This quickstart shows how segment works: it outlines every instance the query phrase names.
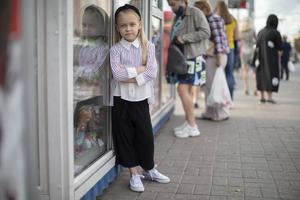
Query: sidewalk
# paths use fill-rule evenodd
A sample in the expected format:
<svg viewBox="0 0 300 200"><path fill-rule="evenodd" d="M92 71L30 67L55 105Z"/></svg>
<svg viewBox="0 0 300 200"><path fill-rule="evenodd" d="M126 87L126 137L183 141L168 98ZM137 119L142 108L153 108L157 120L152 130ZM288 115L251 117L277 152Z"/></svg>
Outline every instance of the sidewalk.
<svg viewBox="0 0 300 200"><path fill-rule="evenodd" d="M235 94L235 102L234 107L231 111L231 118L223 122L197 121L201 131L201 137L178 139L173 136L172 129L183 122L183 114L179 106L170 120L159 132L155 139L155 157L159 170L171 177L171 184L161 184L144 181L145 193L135 193L130 191L128 187L129 175L126 169L105 191L103 195L97 199L102 200L165 200L169 199L184 200L227 200L287 199L300 200L300 65L298 65L295 72L291 73L291 81L281 81L279 94L274 95L274 99L279 103L275 105L270 104L260 105L253 95L245 96L242 92L242 82L238 78L238 87Z"/></svg>

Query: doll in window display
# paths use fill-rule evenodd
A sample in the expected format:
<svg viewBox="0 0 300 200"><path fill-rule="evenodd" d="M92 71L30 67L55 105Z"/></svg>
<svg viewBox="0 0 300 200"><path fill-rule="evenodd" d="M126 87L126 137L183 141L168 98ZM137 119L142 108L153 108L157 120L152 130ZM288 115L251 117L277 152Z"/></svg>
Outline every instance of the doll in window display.
<svg viewBox="0 0 300 200"><path fill-rule="evenodd" d="M74 63L73 72L74 94L74 136L75 156L79 156L83 151L91 148L97 144L103 146L103 141L101 140L102 128L101 124L103 124L101 116L101 110L103 102L103 95L106 81L105 64L109 49L107 42L107 15L104 10L95 6L88 6L84 11L82 18L82 29L81 38L74 42Z"/></svg>
<svg viewBox="0 0 300 200"><path fill-rule="evenodd" d="M103 146L103 142L99 136L99 132L102 132L102 130L99 130L99 124L100 122L99 117L96 113L94 108L91 106L82 106L78 112L78 116L77 121L75 124L76 128L74 139L75 152L75 156L78 156L82 154L84 150L87 150L98 145L99 147Z"/></svg>

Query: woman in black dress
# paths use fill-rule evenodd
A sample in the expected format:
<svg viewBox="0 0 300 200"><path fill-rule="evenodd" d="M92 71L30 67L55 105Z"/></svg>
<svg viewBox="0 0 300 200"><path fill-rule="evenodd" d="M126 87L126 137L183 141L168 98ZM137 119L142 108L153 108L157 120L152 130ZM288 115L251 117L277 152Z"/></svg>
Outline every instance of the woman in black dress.
<svg viewBox="0 0 300 200"><path fill-rule="evenodd" d="M282 49L282 42L280 33L277 29L278 23L278 19L276 15L270 14L267 20L266 27L261 30L258 34L256 48L256 57L255 66L257 67L256 71L257 75L256 79L257 83L257 88L260 93L260 103L264 103L267 102L272 103L276 103L272 98L272 92L278 92L279 84L279 60ZM267 98L265 98L265 92L267 92Z"/></svg>

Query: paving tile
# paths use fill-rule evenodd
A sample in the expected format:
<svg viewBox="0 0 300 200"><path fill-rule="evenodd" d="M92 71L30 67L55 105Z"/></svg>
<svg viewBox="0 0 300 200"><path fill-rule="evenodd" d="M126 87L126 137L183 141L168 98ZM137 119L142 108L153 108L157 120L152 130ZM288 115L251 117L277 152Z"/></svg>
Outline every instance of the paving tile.
<svg viewBox="0 0 300 200"><path fill-rule="evenodd" d="M231 162L227 163L227 168L230 169L236 169L241 170L242 167L240 166L242 166L240 162Z"/></svg>
<svg viewBox="0 0 300 200"><path fill-rule="evenodd" d="M213 169L209 167L203 167L199 168L199 175L202 176L212 176L213 174Z"/></svg>
<svg viewBox="0 0 300 200"><path fill-rule="evenodd" d="M291 185L291 187L295 190L300 190L300 181L289 181Z"/></svg>
<svg viewBox="0 0 300 200"><path fill-rule="evenodd" d="M242 178L242 170L236 169L228 169L227 177L228 176L229 177Z"/></svg>
<svg viewBox="0 0 300 200"><path fill-rule="evenodd" d="M219 186L213 185L211 189L211 195L214 195L212 196L216 195L225 196L229 195L228 188L227 186Z"/></svg>
<svg viewBox="0 0 300 200"><path fill-rule="evenodd" d="M177 194L174 196L174 200L207 200L210 198L207 196L200 195L186 194Z"/></svg>
<svg viewBox="0 0 300 200"><path fill-rule="evenodd" d="M174 174L166 173L166 175L170 178L170 182L173 183L180 183L181 182L182 174Z"/></svg>
<svg viewBox="0 0 300 200"><path fill-rule="evenodd" d="M227 181L227 177L218 177L214 176L212 180L212 184L215 185L221 185L226 186L228 184Z"/></svg>
<svg viewBox="0 0 300 200"><path fill-rule="evenodd" d="M167 174L182 174L184 170L184 167L174 167L176 166L167 167L163 166L165 167L160 166L159 168L161 172L163 172Z"/></svg>
<svg viewBox="0 0 300 200"><path fill-rule="evenodd" d="M212 177L208 176L194 176L187 175L183 176L183 177L181 182L183 183L198 184L211 184L212 182Z"/></svg>
<svg viewBox="0 0 300 200"><path fill-rule="evenodd" d="M244 181L244 185L247 187L265 187L269 188L270 187L275 188L276 186L275 187L275 182L271 179L251 179L245 178Z"/></svg>
<svg viewBox="0 0 300 200"><path fill-rule="evenodd" d="M255 170L242 170L242 174L243 178L257 178L257 174Z"/></svg>
<svg viewBox="0 0 300 200"><path fill-rule="evenodd" d="M157 195L157 193L153 192L155 193L146 191L142 193L137 197L137 200L155 200Z"/></svg>
<svg viewBox="0 0 300 200"><path fill-rule="evenodd" d="M275 198L279 198L279 196L277 190L273 188L269 188L263 187L265 188L261 188L262 196L264 197Z"/></svg>
<svg viewBox="0 0 300 200"><path fill-rule="evenodd" d="M262 196L261 192L260 187L246 187L245 190L245 196L248 197L262 197Z"/></svg>
<svg viewBox="0 0 300 200"><path fill-rule="evenodd" d="M177 191L179 184L174 183L164 184L159 184L156 183L152 184L148 184L145 188L146 191L155 192L164 192L171 193L171 192L175 193Z"/></svg>
<svg viewBox="0 0 300 200"><path fill-rule="evenodd" d="M213 195L209 197L209 200L228 200L227 196L215 196Z"/></svg>
<svg viewBox="0 0 300 200"><path fill-rule="evenodd" d="M173 199L173 198L175 194L176 193L170 193L162 192L158 192L156 196L156 200L168 200Z"/></svg>
<svg viewBox="0 0 300 200"><path fill-rule="evenodd" d="M193 194L193 193L195 186L194 184L180 184L178 189L177 192L179 194Z"/></svg>
<svg viewBox="0 0 300 200"><path fill-rule="evenodd" d="M282 193L279 193L280 198L285 199L298 200L300 196L300 191L290 190L290 191Z"/></svg>
<svg viewBox="0 0 300 200"><path fill-rule="evenodd" d="M240 197L244 197L244 189L243 187L239 187L235 186L234 187L230 186L228 187L228 191L230 198L237 197L235 198Z"/></svg>
<svg viewBox="0 0 300 200"><path fill-rule="evenodd" d="M207 184L203 184L201 185L195 185L194 192L194 194L205 195L209 195L211 190L211 185Z"/></svg>
<svg viewBox="0 0 300 200"><path fill-rule="evenodd" d="M257 177L263 179L272 179L273 178L271 172L269 171L261 171L257 170L256 173L257 173Z"/></svg>
<svg viewBox="0 0 300 200"><path fill-rule="evenodd" d="M227 167L227 163L226 162L222 162L218 161L214 163L214 168L226 169Z"/></svg>
<svg viewBox="0 0 300 200"><path fill-rule="evenodd" d="M97 200L137 200L138 197L136 196L138 195L134 196L130 196L115 194L108 194L101 196L97 197Z"/></svg>
<svg viewBox="0 0 300 200"><path fill-rule="evenodd" d="M195 176L199 175L199 173L200 169L197 167L196 167L189 166L184 169L184 174L187 175L195 175Z"/></svg>

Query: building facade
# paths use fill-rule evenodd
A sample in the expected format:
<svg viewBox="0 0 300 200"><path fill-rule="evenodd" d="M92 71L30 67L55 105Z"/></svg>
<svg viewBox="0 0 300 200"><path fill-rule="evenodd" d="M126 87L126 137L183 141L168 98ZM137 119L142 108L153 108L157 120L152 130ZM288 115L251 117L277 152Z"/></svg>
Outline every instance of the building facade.
<svg viewBox="0 0 300 200"><path fill-rule="evenodd" d="M29 0L22 3L23 50L29 66L24 78L32 80L26 85L26 94L30 96L31 102L26 105L32 117L25 119L31 131L29 138L34 148L29 148L31 175L36 178L30 182L38 185L38 195L43 199L63 200L70 199L95 199L119 173L120 169L115 163L115 158L111 133L111 101L110 86L111 74L109 68L109 48L115 43L114 18L114 11L127 2L139 8L144 22L144 29L149 40L155 44L156 50L156 57L159 68L159 73L155 85L155 104L150 107L152 122L154 133L167 121L174 109L175 88L166 82L163 58L164 52L163 36L164 30L164 10L163 5L167 4L161 0L67 0Z"/></svg>

